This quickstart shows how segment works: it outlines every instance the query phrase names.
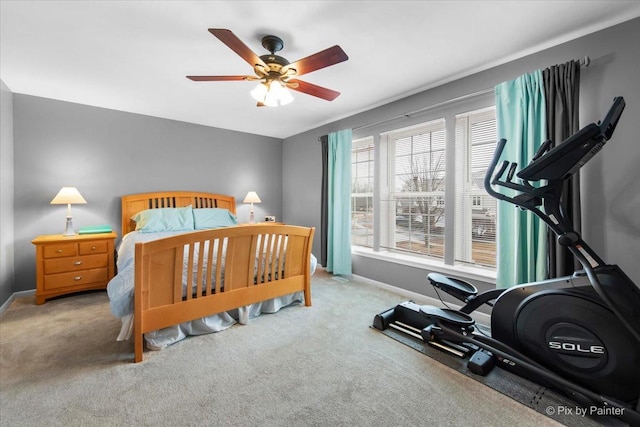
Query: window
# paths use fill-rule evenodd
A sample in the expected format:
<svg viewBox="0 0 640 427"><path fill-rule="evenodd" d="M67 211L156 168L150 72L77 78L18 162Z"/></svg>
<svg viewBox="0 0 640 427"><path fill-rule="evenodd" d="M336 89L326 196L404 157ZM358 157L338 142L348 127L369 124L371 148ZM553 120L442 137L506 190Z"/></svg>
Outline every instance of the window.
<svg viewBox="0 0 640 427"><path fill-rule="evenodd" d="M373 205L374 173L374 153L373 138L367 138L360 140L352 141L352 181L351 212L352 244L360 246L372 247L373 243Z"/></svg>
<svg viewBox="0 0 640 427"><path fill-rule="evenodd" d="M495 151L497 137L495 113L495 108L466 113L456 116L455 120L456 130L456 214L456 240L455 261L496 267L496 199L488 195L484 189L484 178Z"/></svg>
<svg viewBox="0 0 640 427"><path fill-rule="evenodd" d="M444 259L444 220L445 170L445 137L444 120L440 120L398 132L393 132L388 135L391 162L390 163L393 186L387 196L395 214L395 222L389 229L388 247L400 251L406 251Z"/></svg>
<svg viewBox="0 0 640 427"><path fill-rule="evenodd" d="M495 267L496 251L496 201L485 192L483 180L496 145L495 107L449 116L417 125L380 134L375 140L372 136L354 141L352 160L352 245L371 247L375 251L401 252L428 258L450 265L460 262L491 267ZM374 158L374 148L377 148L378 158Z"/></svg>

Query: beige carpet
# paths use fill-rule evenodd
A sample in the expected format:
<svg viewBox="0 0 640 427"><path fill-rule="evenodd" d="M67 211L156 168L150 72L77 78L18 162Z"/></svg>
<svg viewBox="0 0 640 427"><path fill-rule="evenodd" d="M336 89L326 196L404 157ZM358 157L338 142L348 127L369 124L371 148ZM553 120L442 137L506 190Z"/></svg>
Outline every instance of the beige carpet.
<svg viewBox="0 0 640 427"><path fill-rule="evenodd" d="M0 426L127 426L150 425L173 426L418 426L439 425L462 426L530 426L559 425L548 418L404 345L400 344L369 327L375 314L403 300L400 295L358 281L340 282L319 270L313 278L313 307L298 305L288 307L273 315L263 315L244 326L237 325L221 333L189 338L161 352L145 352L145 362L138 364L131 363L133 354L131 342L115 342L120 322L109 313L107 294L99 291L58 298L36 307L34 297L17 299L0 319Z"/></svg>

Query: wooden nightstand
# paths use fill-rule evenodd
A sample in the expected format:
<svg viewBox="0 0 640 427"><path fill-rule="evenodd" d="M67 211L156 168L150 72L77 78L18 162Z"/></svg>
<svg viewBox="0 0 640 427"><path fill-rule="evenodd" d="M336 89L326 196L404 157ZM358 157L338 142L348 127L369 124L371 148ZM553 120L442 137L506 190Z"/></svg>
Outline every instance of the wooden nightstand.
<svg viewBox="0 0 640 427"><path fill-rule="evenodd" d="M31 242L36 246L36 271L37 275L36 304L43 304L47 299L57 296L80 291L106 288L107 283L115 275L114 243L117 233L110 233L92 234L69 236L57 235L40 235Z"/></svg>

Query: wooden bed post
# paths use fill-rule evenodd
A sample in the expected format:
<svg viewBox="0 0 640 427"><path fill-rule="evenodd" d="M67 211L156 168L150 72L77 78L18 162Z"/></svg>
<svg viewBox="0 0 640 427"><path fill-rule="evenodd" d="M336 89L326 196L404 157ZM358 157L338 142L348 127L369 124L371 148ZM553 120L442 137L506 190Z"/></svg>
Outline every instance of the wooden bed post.
<svg viewBox="0 0 640 427"><path fill-rule="evenodd" d="M143 269L139 268L135 270L134 308L134 362L137 363L143 361L143 351L144 349L142 323L142 297L143 275ZM135 260L141 260L144 266L143 251L143 247L141 243L137 243L135 246Z"/></svg>
<svg viewBox="0 0 640 427"><path fill-rule="evenodd" d="M311 297L311 268L310 263L305 263L305 279L304 290L305 306L312 306ZM315 227L311 227L310 230L309 237L307 241L307 246L304 251L308 254L308 258L310 259L311 253L311 249L313 242L315 230Z"/></svg>

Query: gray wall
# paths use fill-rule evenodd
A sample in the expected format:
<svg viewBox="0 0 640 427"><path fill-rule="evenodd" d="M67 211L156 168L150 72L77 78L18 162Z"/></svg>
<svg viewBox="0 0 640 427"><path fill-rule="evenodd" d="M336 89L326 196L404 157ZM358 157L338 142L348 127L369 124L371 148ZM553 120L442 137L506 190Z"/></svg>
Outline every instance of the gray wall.
<svg viewBox="0 0 640 427"><path fill-rule="evenodd" d="M63 232L65 207L48 205L61 186L77 186L89 204L72 207L75 226L108 223L119 231L120 195L131 193L164 190L201 190L230 194L241 200L248 190L256 190L264 202L256 207L256 216L275 215L287 222L320 228L320 204L321 150L317 138L331 131L361 126L489 88L533 70L589 55L592 60L591 67L583 69L581 91L581 120L583 124L600 119L615 95L623 95L627 101L627 108L612 142L583 169L584 237L604 259L619 264L636 283L640 283L640 264L636 261L640 238L640 194L637 184L640 172L640 85L636 79L640 65L640 18L503 65L417 94L390 104L281 140L17 94L13 94L2 83L0 216L1 244L0 305L13 292L35 288L34 250L30 242L36 235ZM354 273L417 292L430 293L423 278L428 270L354 256ZM354 132L355 138L436 117L441 111L434 110L427 114ZM248 207L238 203L239 219L245 222L248 217ZM472 101L479 104L490 102L490 95ZM313 252L319 256L319 238L315 238ZM12 267L16 270L14 284L11 275Z"/></svg>
<svg viewBox="0 0 640 427"><path fill-rule="evenodd" d="M14 192L13 139L13 96L8 87L0 79L0 306L6 301L14 291L14 218Z"/></svg>
<svg viewBox="0 0 640 427"><path fill-rule="evenodd" d="M87 205L73 205L72 210L75 228L84 225L109 224L120 233L120 197L126 194L167 190L195 190L228 194L236 197L239 221L248 222L249 207L241 203L248 190L255 190L264 202L255 206L256 216L274 215L280 218L282 214L282 141L278 139L202 126L19 94L13 94L13 103L15 196L14 203L15 227L15 291L35 289L35 249L30 242L36 235L63 233L67 206L48 204L62 186L75 186L87 201Z"/></svg>
<svg viewBox="0 0 640 427"><path fill-rule="evenodd" d="M355 128L449 100L493 88L497 84L525 73L589 55L592 62L590 66L582 69L580 121L582 125L601 119L616 95L625 96L627 106L613 139L582 171L583 233L585 239L607 262L619 264L636 284L640 284L640 264L637 260L640 247L640 175L640 86L638 78L640 67L640 18L622 24L423 92L398 101L285 139L283 146L283 173L284 215L285 221L294 223L300 220L320 228L320 212L321 148L317 138L329 132L347 128ZM425 280L427 269L408 267L360 256L353 256L353 270L355 274L417 292L433 295ZM441 112L437 109L419 116L353 132L355 137L361 137L438 117ZM313 253L319 253L319 239L315 240ZM489 95L487 105L494 103ZM491 285L480 283L480 289Z"/></svg>

